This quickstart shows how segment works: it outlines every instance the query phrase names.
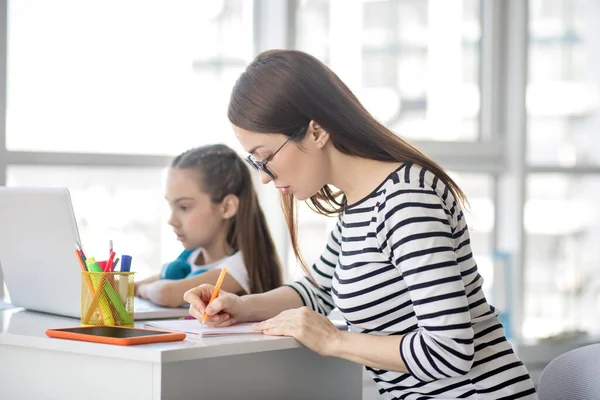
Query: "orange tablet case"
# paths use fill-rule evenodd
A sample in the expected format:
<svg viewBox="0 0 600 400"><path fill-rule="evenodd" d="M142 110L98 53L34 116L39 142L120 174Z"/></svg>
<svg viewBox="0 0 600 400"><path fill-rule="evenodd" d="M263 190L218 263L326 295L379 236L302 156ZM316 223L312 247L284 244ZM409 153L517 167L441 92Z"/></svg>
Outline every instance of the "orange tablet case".
<svg viewBox="0 0 600 400"><path fill-rule="evenodd" d="M70 328L50 329L46 330L46 335L50 337L66 339L77 340L116 345L132 345L176 341L185 340L186 333L145 329L141 328L119 327L109 326L111 327L93 326L83 326ZM86 334L85 331L93 332L99 330L98 328L117 333L119 329L127 330L131 333L137 333L134 331L140 331L145 336L119 337L96 334ZM155 332L157 334L149 334Z"/></svg>

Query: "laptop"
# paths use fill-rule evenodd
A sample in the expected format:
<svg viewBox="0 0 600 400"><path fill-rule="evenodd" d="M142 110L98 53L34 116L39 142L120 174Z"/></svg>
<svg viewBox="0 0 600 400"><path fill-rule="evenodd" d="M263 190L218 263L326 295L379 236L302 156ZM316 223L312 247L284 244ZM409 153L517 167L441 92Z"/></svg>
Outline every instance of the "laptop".
<svg viewBox="0 0 600 400"><path fill-rule="evenodd" d="M12 304L26 309L76 318L80 318L81 286L81 268L75 256L75 243L81 243L69 191L65 188L40 188L0 187L0 265ZM189 314L187 308L165 308L136 297L134 301L134 318L138 320L181 317Z"/></svg>

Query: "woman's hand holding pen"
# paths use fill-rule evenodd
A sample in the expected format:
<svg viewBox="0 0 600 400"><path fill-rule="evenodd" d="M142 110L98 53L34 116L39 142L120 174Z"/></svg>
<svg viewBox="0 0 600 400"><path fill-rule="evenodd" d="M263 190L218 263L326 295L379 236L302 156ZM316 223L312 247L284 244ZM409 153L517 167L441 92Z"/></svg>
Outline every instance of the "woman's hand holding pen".
<svg viewBox="0 0 600 400"><path fill-rule="evenodd" d="M275 317L256 324L252 327L257 330L262 330L264 334L276 336L288 336L293 337L305 346L317 353L323 356L333 356L333 350L338 342L341 338L342 332L338 330L330 320L324 316L311 310L307 307L285 310Z"/></svg>
<svg viewBox="0 0 600 400"><path fill-rule="evenodd" d="M184 300L190 303L189 314L197 319L201 322L205 311L209 316L205 324L212 326L219 327L229 326L241 321L242 302L239 296L220 290L218 297L212 301L208 307L206 306L210 300L213 291L215 287L212 285L204 284L189 290L184 295Z"/></svg>

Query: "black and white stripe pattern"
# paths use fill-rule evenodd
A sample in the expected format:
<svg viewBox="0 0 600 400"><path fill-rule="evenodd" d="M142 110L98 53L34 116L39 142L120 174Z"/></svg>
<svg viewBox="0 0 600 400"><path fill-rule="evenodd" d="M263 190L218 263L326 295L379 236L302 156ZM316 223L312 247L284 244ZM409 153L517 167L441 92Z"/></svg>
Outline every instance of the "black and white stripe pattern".
<svg viewBox="0 0 600 400"><path fill-rule="evenodd" d="M384 399L462 398L535 399L535 391L526 369L518 359L506 339L496 311L486 300L481 289L483 283L471 250L468 230L463 213L446 185L430 172L407 162L393 172L373 193L359 202L347 207L331 234L325 251L312 267L312 274L317 286L307 279L290 284L300 295L306 306L326 315L337 306L353 331L377 335L402 335L398 356L402 358L410 373L406 374L367 367Z"/></svg>

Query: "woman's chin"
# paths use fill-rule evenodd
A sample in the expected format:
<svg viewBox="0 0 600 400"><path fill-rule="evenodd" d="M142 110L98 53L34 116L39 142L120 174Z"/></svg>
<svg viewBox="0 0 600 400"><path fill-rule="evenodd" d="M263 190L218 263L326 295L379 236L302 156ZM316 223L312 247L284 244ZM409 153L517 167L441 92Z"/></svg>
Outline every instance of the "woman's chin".
<svg viewBox="0 0 600 400"><path fill-rule="evenodd" d="M317 193L312 193L302 192L294 190L289 190L287 193L283 191L281 191L282 194L287 195L292 195L296 200L300 201L304 201L309 199L311 199L309 198Z"/></svg>
<svg viewBox="0 0 600 400"><path fill-rule="evenodd" d="M312 196L308 195L294 192L292 194L296 200L300 201L304 201L309 199Z"/></svg>

